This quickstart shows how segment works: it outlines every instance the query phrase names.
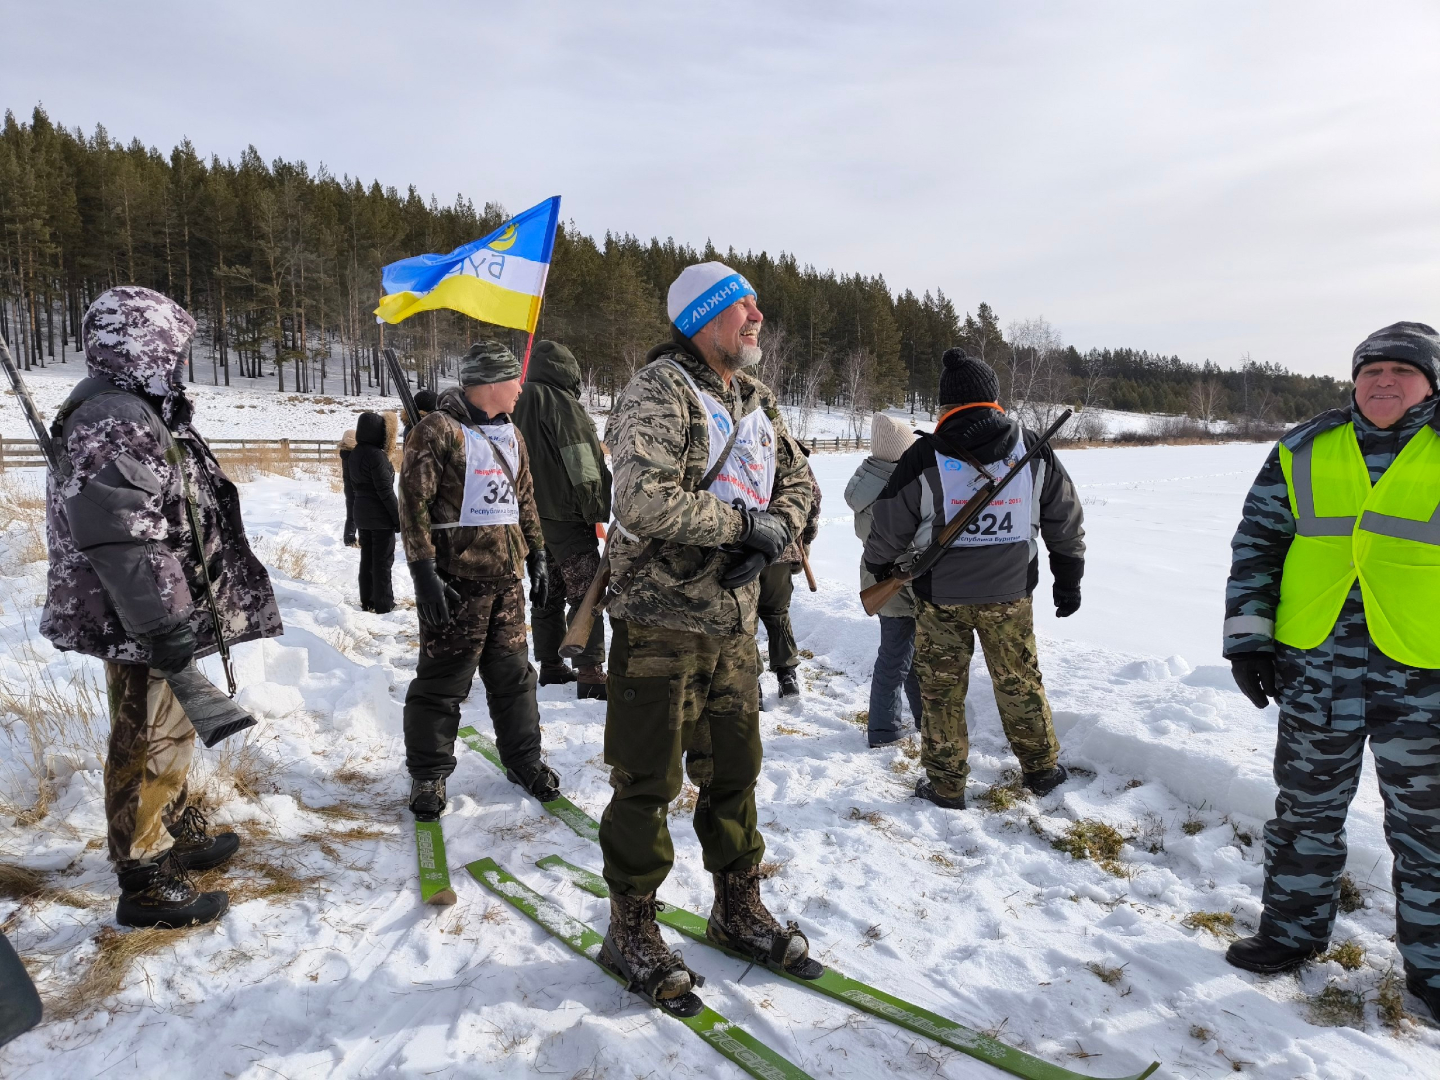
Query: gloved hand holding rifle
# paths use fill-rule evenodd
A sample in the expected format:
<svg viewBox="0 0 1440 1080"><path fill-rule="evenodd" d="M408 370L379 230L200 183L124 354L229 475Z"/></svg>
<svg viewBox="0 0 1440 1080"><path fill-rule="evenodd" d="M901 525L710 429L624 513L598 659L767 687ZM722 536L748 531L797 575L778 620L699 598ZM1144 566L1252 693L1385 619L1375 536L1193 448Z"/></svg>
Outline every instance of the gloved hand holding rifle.
<svg viewBox="0 0 1440 1080"><path fill-rule="evenodd" d="M157 632L137 636L152 650L152 667L163 674L172 691L205 746L209 749L227 737L256 725L255 718L231 700L237 689L228 644L202 547L201 532L196 505L187 483L186 498L187 523L194 543L199 574L214 627L215 636L230 695L228 699L194 666L195 636L186 620ZM64 463L31 397L5 340L0 337L0 361L55 482L69 473L68 461Z"/></svg>

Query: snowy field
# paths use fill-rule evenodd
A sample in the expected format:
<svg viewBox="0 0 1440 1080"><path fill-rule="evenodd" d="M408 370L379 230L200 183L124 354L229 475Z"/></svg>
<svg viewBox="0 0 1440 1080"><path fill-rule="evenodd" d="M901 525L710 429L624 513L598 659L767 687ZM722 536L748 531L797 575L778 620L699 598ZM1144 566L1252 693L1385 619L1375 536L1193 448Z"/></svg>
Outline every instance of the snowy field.
<svg viewBox="0 0 1440 1080"><path fill-rule="evenodd" d="M262 380L238 380L230 387L194 384L187 389L197 408L196 427L211 438L302 439L335 439L354 426L357 415L368 409L400 409L398 397L282 394L264 386ZM73 360L68 364L35 369L23 374L37 406L46 417L51 417L84 372L82 364ZM828 409L821 405L805 417L794 406L783 407L788 425L805 439L855 436L850 416L841 408ZM1151 432L1171 421L1156 415L1097 409L1089 411L1096 428L1111 437L1126 432ZM0 397L0 437L30 439L31 432L7 385ZM913 416L903 409L891 409L890 414L929 431L933 417L924 411ZM608 403L601 396L593 413L602 432ZM869 416L862 418L860 435L869 438Z"/></svg>
<svg viewBox="0 0 1440 1080"><path fill-rule="evenodd" d="M914 741L867 751L862 720L878 631L856 602L858 549L841 493L861 455L816 455L826 522L814 550L820 592L796 591L794 615L806 691L801 706L780 710L767 674L766 759L758 793L773 910L800 923L822 962L1065 1066L1095 1076L1127 1075L1158 1058L1164 1077L1415 1078L1440 1076L1440 1031L1405 1019L1388 1025L1376 1009L1400 968L1373 772L1352 811L1350 870L1363 905L1340 918L1335 937L1359 948L1290 976L1258 978L1224 964L1226 924L1249 933L1260 914L1262 821L1270 810L1274 709L1259 713L1235 690L1218 651L1228 540L1265 447L1229 445L1072 451L1065 456L1084 497L1090 548L1082 611L1061 622L1050 613L1048 575L1037 593L1042 660L1072 781L1044 800L1017 795L983 661L972 670L972 808L952 813L908 797L918 774ZM608 906L534 867L548 853L599 870L599 854L462 745L445 824L457 906L440 909L420 905L405 799L399 717L416 645L413 605L381 617L356 610L356 552L341 546L342 499L330 478L265 478L242 486L246 522L273 575L288 632L236 650L244 703L264 718L243 750L198 751L201 796L245 844L223 881L236 902L220 924L187 931L114 933L115 883L101 844L104 722L73 714L98 708L98 663L55 653L35 634L44 570L12 473L0 546L0 788L0 923L29 964L55 1017L0 1052L4 1077L558 1077L567 1080L742 1075L674 1022L653 1012L469 878L463 863L489 855L569 912L603 929ZM686 961L709 976L705 1000L816 1077L1001 1077L986 1065L777 979L686 942ZM552 686L540 691L547 750L573 800L598 819L609 794L602 758L604 707ZM712 890L684 810L671 814L678 861L661 897L705 912ZM1109 859L1072 856L1079 833L1123 842ZM465 721L489 730L482 694L465 704ZM35 742L14 713L23 707L37 723ZM408 576L397 566L397 594L410 596Z"/></svg>

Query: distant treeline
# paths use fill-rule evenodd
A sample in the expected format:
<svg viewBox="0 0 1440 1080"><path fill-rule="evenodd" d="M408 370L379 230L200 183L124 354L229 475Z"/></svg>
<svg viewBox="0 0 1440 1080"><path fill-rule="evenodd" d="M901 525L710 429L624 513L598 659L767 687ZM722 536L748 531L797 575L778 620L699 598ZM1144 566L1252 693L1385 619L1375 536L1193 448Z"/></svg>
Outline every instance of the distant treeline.
<svg viewBox="0 0 1440 1080"><path fill-rule="evenodd" d="M479 208L463 194L448 206L431 197L277 159L267 163L253 146L236 161L203 158L187 138L169 152L55 125L38 106L26 124L7 111L0 139L0 329L26 365L64 361L76 351L75 328L92 298L114 284L137 283L165 292L184 304L200 321L190 376L203 382L272 379L277 390L359 393L379 385L378 348L394 345L426 383L434 384L482 332L509 338L518 350L524 337L447 312L421 314L398 327L378 327L373 317L383 264L418 253L447 251L496 229L510 214L495 202ZM874 407L903 404L932 409L942 352L955 343L983 356L1001 372L1003 394L1011 401L1059 401L1159 412L1294 420L1345 399L1343 384L1256 363L1229 370L1121 349L1077 353L1042 318L1010 323L1004 330L984 303L962 319L942 290L893 293L883 277L821 271L789 254L745 253L610 233L597 241L567 223L560 227L538 333L570 345L595 391L606 395L623 384L651 346L668 336L663 296L682 266L719 257L743 272L757 288L766 317L762 376L792 405L842 405L857 417Z"/></svg>

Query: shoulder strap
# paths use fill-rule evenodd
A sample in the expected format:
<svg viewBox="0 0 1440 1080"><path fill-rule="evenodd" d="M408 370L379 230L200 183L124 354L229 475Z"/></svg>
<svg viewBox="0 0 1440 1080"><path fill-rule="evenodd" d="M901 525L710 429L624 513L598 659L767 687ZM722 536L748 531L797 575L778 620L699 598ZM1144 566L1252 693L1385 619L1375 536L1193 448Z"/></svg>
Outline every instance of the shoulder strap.
<svg viewBox="0 0 1440 1080"><path fill-rule="evenodd" d="M476 424L474 428L486 441L490 446L507 480L513 489L516 487L515 475L502 450L489 436L483 425ZM517 444L517 459L518 457L518 442Z"/></svg>

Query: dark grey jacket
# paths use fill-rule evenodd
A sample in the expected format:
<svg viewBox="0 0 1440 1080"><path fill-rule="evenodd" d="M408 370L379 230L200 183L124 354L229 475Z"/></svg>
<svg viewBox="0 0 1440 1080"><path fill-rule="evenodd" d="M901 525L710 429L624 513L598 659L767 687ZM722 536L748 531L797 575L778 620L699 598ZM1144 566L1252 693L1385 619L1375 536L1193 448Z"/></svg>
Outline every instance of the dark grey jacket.
<svg viewBox="0 0 1440 1080"><path fill-rule="evenodd" d="M847 484L844 495L847 503L854 513L854 531L863 544L868 540L874 524L873 506L884 490L898 464L872 455L863 461ZM915 617L915 598L911 587L906 586L881 609L879 615L886 617ZM861 591L876 583L876 576L868 570L862 557L860 569ZM902 570L909 560L907 556L899 560Z"/></svg>
<svg viewBox="0 0 1440 1080"><path fill-rule="evenodd" d="M1044 537L1057 586L1078 587L1084 568L1083 512L1073 482L1048 444L1031 463L1035 495L1028 539L1015 543L950 549L913 585L918 598L945 606L1009 602L1031 595L1038 581L1038 539ZM1002 461L1015 448L1022 425L991 408L956 414L932 435L923 435L901 458L874 508L874 524L865 545L864 561L872 573L882 576L911 549L924 550L944 525L943 492L935 451L955 457L954 448L962 448L987 465ZM1039 437L1025 430L1027 446Z"/></svg>

